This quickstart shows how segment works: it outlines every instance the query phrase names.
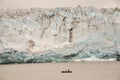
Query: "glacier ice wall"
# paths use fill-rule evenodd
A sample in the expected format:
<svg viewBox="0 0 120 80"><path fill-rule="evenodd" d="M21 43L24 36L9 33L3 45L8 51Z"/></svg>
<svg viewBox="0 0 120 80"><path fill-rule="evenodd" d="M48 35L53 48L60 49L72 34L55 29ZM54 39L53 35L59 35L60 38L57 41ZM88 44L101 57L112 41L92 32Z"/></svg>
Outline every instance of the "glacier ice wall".
<svg viewBox="0 0 120 80"><path fill-rule="evenodd" d="M0 59L0 63L8 63L5 61L12 62L19 61L15 63L25 62L30 59L33 62L46 62L46 60L51 62L54 61L64 61L68 60L69 62L69 59L66 59L65 55L69 55L68 56L67 58L71 58L69 56L77 53L81 53L71 59L71 61L73 60L91 57L92 56L94 56L100 59L105 58L116 58L115 54L119 54L120 46L120 8L105 8L97 9L93 7L83 7L77 6L79 7L69 8L64 8L44 9L39 8L21 9L0 9ZM5 51L8 49L17 50L17 52L11 51L13 52ZM53 56L52 55L57 57L50 57L48 56ZM11 59L15 59L14 60L10 61ZM17 56L21 58L19 58L15 57ZM38 56L40 57L36 58L34 58ZM35 61L32 60L34 59Z"/></svg>

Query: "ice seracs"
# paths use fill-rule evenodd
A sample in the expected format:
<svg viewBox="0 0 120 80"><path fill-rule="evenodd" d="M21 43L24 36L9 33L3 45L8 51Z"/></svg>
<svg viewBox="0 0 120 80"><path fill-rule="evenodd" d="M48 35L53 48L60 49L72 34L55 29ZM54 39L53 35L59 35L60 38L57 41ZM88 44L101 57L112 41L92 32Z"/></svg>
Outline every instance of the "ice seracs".
<svg viewBox="0 0 120 80"><path fill-rule="evenodd" d="M84 48L86 49L81 52L75 57L68 59L68 61L74 61L74 59L79 59L91 57L91 54L95 56L98 59L106 59L115 58L116 60L116 56L117 52L120 52L120 47L119 49L120 43L120 14L120 8L105 8L97 9L93 7L82 7L78 6L78 7L59 8L49 9L34 8L26 9L0 9L0 54L5 55L1 53L4 53L4 49L11 49L16 50L19 52L26 52L31 54L36 53L40 54L40 55L53 50L56 51L53 53L58 54L65 54L62 56L73 54ZM43 57L42 58L34 57L36 59L32 62L46 62L50 59L51 63L53 61L58 61L61 59L61 61L67 61L61 58L64 58L60 56L59 60L54 60L57 58L53 58L53 55L52 58L46 59L42 61L41 61ZM11 58L5 58L5 60L4 60L2 56L1 60L3 61L10 60L10 61L7 62L14 62L15 59L11 60ZM20 58L23 62L27 60L30 58L25 59L24 61L24 58ZM46 54L51 57L51 54ZM15 58L13 54L12 53L12 58L14 57ZM32 56L30 59L33 58Z"/></svg>

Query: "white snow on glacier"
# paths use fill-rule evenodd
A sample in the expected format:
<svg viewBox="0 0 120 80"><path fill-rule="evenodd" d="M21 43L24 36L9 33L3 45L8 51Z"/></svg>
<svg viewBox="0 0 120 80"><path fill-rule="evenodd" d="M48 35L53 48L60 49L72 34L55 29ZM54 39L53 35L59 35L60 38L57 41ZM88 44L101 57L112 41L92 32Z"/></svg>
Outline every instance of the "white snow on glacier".
<svg viewBox="0 0 120 80"><path fill-rule="evenodd" d="M83 60L88 61L93 61L93 60L97 61L101 60L103 61L107 60L112 61L118 57L120 50L120 8L105 8L97 9L93 7L83 7L77 6L79 7L69 8L65 8L43 9L38 8L22 9L0 9L0 63L14 63L35 62L52 62L73 61L79 61Z"/></svg>

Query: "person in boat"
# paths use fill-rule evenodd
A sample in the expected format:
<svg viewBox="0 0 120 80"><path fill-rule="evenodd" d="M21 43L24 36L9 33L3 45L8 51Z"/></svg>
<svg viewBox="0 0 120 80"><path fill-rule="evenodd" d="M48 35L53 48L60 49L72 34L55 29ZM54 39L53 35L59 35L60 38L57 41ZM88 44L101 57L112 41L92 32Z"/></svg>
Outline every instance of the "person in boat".
<svg viewBox="0 0 120 80"><path fill-rule="evenodd" d="M65 73L72 73L72 70L71 72L69 68L68 70L62 71L60 72Z"/></svg>
<svg viewBox="0 0 120 80"><path fill-rule="evenodd" d="M69 68L68 71L69 72L70 72Z"/></svg>

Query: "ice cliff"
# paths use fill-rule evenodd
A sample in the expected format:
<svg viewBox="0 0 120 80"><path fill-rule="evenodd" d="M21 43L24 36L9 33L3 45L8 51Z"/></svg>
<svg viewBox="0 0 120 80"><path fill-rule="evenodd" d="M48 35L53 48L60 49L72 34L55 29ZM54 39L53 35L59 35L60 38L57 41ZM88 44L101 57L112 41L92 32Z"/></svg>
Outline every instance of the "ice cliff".
<svg viewBox="0 0 120 80"><path fill-rule="evenodd" d="M117 58L116 54L119 54L120 50L120 8L105 8L97 9L93 7L82 7L78 6L73 8L72 7L66 8L43 9L39 8L21 9L0 9L0 63L7 63L38 62L47 62L72 61L81 59L86 58L94 57L98 59L102 59Z"/></svg>

